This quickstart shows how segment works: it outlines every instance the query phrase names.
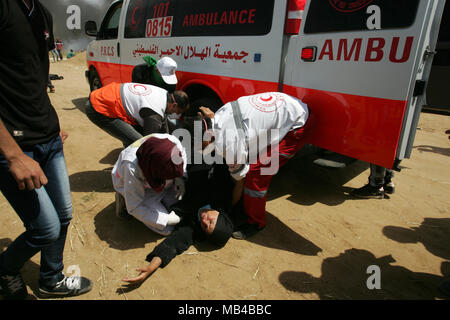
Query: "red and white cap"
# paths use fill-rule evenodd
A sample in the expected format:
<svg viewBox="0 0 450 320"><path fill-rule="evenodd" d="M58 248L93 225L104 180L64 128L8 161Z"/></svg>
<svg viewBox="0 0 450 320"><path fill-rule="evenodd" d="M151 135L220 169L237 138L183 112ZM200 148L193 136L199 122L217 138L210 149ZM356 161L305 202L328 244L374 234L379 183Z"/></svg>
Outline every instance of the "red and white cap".
<svg viewBox="0 0 450 320"><path fill-rule="evenodd" d="M172 85L177 83L177 78L175 73L177 68L177 64L174 60L169 57L163 57L157 62L156 66L162 77L165 82Z"/></svg>

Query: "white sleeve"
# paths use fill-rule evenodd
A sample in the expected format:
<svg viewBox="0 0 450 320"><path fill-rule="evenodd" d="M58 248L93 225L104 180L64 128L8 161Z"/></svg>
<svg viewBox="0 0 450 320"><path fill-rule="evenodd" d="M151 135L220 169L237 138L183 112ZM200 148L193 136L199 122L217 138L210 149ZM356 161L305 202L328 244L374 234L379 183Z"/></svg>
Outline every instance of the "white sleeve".
<svg viewBox="0 0 450 320"><path fill-rule="evenodd" d="M163 205L158 200L148 197L150 189L146 191L142 179L139 175L138 170L133 163L127 161L123 168L124 192L125 203L129 213L137 219L147 225L149 225L158 229L163 229L167 224L168 218L167 211Z"/></svg>
<svg viewBox="0 0 450 320"><path fill-rule="evenodd" d="M235 170L232 170L230 167L229 170L230 174L234 180L239 181L245 178L245 177L249 170L249 164L242 164L240 167Z"/></svg>
<svg viewBox="0 0 450 320"><path fill-rule="evenodd" d="M134 164L130 162L126 161L123 164L122 170L123 178L122 176L123 184L123 196L124 196L127 209L130 213L134 210L141 205L145 198L145 189L142 181L138 178L138 173Z"/></svg>

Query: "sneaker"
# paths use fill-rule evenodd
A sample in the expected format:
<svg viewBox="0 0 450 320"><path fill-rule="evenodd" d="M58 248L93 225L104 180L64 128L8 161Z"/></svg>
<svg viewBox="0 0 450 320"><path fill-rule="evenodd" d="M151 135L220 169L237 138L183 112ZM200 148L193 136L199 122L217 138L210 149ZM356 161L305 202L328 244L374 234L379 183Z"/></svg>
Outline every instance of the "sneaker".
<svg viewBox="0 0 450 320"><path fill-rule="evenodd" d="M245 223L236 231L232 233L232 237L235 239L242 240L246 239L254 235L260 231L264 229L264 227L260 227L256 224Z"/></svg>
<svg viewBox="0 0 450 320"><path fill-rule="evenodd" d="M116 216L120 218L124 218L128 219L132 217L131 216L128 212L126 208L124 197L119 193L117 191L115 194L115 212Z"/></svg>
<svg viewBox="0 0 450 320"><path fill-rule="evenodd" d="M88 292L92 289L93 285L92 281L84 277L72 276L70 277L66 277L55 285L55 287L51 288L43 285L39 285L39 292L44 295L49 296L58 297L77 296Z"/></svg>
<svg viewBox="0 0 450 320"><path fill-rule="evenodd" d="M0 291L3 296L4 300L24 300L28 294L26 286L20 273L16 275L0 275L0 287L1 291Z"/></svg>
<svg viewBox="0 0 450 320"><path fill-rule="evenodd" d="M384 192L388 194L393 194L395 191L395 186L393 182L391 181L392 182L385 183L383 186Z"/></svg>
<svg viewBox="0 0 450 320"><path fill-rule="evenodd" d="M366 185L358 189L355 189L350 192L350 195L360 198L369 199L382 199L384 196L384 191L383 187L376 187L372 186L369 184Z"/></svg>

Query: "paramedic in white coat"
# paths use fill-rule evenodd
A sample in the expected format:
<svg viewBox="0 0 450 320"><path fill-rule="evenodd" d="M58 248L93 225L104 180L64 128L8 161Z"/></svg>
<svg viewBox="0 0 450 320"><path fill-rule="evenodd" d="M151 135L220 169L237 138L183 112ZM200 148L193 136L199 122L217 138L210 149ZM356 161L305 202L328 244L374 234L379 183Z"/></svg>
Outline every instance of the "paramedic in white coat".
<svg viewBox="0 0 450 320"><path fill-rule="evenodd" d="M242 97L235 101L226 104L214 114L207 108L202 107L201 111L208 117L213 118L213 127L215 150L218 155L223 157L228 165L232 177L243 185L244 206L248 221L232 234L235 239L244 239L251 236L264 228L266 224L266 215L265 211L267 191L272 177L305 143L305 124L310 114L307 105L298 99L283 93L275 92L268 92L249 96Z"/></svg>
<svg viewBox="0 0 450 320"><path fill-rule="evenodd" d="M112 180L115 191L123 196L128 213L143 223L151 230L166 237L173 231L174 226L181 220L173 211L169 211L170 206L179 200L180 192L177 187L186 171L187 159L185 151L179 140L170 134L152 134L137 141L122 151L112 171Z"/></svg>

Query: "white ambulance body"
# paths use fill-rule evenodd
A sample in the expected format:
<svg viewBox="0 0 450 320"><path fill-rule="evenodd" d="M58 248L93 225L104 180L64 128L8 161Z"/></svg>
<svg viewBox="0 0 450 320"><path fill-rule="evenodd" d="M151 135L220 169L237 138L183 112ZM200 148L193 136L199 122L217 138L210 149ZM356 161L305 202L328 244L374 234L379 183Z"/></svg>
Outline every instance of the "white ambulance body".
<svg viewBox="0 0 450 320"><path fill-rule="evenodd" d="M445 0L307 0L278 0L231 0L225 1L191 0L123 0L112 3L98 32L90 21L86 26L86 33L98 36L87 48L88 70L86 74L93 89L111 82L130 82L133 66L143 63L142 56L151 55L157 59L168 55L178 63L178 89L188 92L193 106L206 105L216 108L241 96L270 91L281 91L302 99L311 109L311 128L309 138L311 144L351 157L390 168L395 167L400 160L410 155L421 107L425 102L425 91Z"/></svg>

